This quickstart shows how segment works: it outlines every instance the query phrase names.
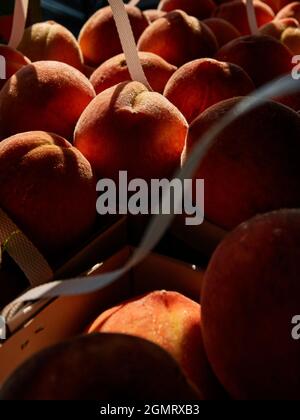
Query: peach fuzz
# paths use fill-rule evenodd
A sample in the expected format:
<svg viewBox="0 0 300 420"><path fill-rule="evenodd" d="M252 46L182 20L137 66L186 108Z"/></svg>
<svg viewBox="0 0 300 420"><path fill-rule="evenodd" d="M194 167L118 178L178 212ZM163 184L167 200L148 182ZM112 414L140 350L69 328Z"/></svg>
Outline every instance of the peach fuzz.
<svg viewBox="0 0 300 420"><path fill-rule="evenodd" d="M255 88L252 81L242 68L230 63L221 62L211 59L199 59L186 64L176 71L167 84L164 93L165 97L171 102L180 110L187 120L190 123L204 111L211 106L223 100L238 96L245 96L251 93Z"/></svg>
<svg viewBox="0 0 300 420"><path fill-rule="evenodd" d="M152 23L156 20L162 17L167 13L156 9L147 9L149 10L144 10L143 12L146 17L150 23Z"/></svg>
<svg viewBox="0 0 300 420"><path fill-rule="evenodd" d="M83 153L90 162L97 176L118 180L120 170L128 171L128 179L141 178L146 180L163 178L172 176L180 164L180 157L185 144L188 129L188 125L185 119L175 106L160 94L153 92L149 92L145 86L137 82L130 82L117 85L99 94L90 104L83 113L79 120L75 130L74 139L75 146Z"/></svg>
<svg viewBox="0 0 300 420"><path fill-rule="evenodd" d="M300 278L300 252L299 248L300 238L300 210L283 210L259 216L241 225L223 241L213 256L205 276L202 299L203 335L208 357L218 378L233 398L240 400L299 400L299 388L300 366L299 360L300 341L292 338L293 325L292 320L295 315L299 314Z"/></svg>
<svg viewBox="0 0 300 420"><path fill-rule="evenodd" d="M28 65L17 72L5 85L0 93L0 140L12 135L21 132L36 130L41 130L55 133L68 139L72 139L74 128L80 116L86 107L95 96L94 89L86 77L76 69L66 64L53 61L42 61Z"/></svg>
<svg viewBox="0 0 300 420"><path fill-rule="evenodd" d="M209 18L204 20L203 19L202 23L206 24L211 30L214 34L217 40L218 44L220 48L224 45L233 40L241 36L240 32L232 25L230 23L223 19L217 18Z"/></svg>
<svg viewBox="0 0 300 420"><path fill-rule="evenodd" d="M300 24L300 2L298 1L288 4L280 10L276 16L276 19L291 18L295 18Z"/></svg>
<svg viewBox="0 0 300 420"><path fill-rule="evenodd" d="M126 302L103 313L88 329L88 334L99 333L117 333L140 337L160 346L174 357L190 381L196 385L205 399L217 398L226 395L213 374L205 354L201 330L201 309L199 304L178 293L163 291L157 291L141 297Z"/></svg>
<svg viewBox="0 0 300 420"><path fill-rule="evenodd" d="M106 89L116 85L119 83L127 81L131 81L131 77L129 73L126 61L124 54L116 56L102 64L93 74L90 79L97 95ZM178 68L168 63L160 57L154 54L145 52L139 52L140 61L144 70L147 79L153 90L162 93L167 82L177 69Z"/></svg>
<svg viewBox="0 0 300 420"><path fill-rule="evenodd" d="M293 67L292 60L292 55L288 48L276 39L275 38L263 35L249 35L232 41L220 49L216 55L216 59L233 63L243 68L251 78L256 86L256 88L279 77L287 74L291 72Z"/></svg>
<svg viewBox="0 0 300 420"><path fill-rule="evenodd" d="M98 66L110 58L122 52L122 48L113 15L110 5L99 10L86 22L81 31L79 37L79 43L84 56L85 64L95 67ZM125 6L127 11L136 42L144 31L149 25L147 18L137 7Z"/></svg>
<svg viewBox="0 0 300 420"><path fill-rule="evenodd" d="M81 153L62 137L44 132L27 132L10 137L0 143L0 206L36 245L42 251L47 255L57 254L84 239L89 234L95 220L96 212L96 188L91 166Z"/></svg>
<svg viewBox="0 0 300 420"><path fill-rule="evenodd" d="M209 221L226 230L231 230L241 223L258 214L283 208L289 208L300 207L300 116L288 107L269 100L265 104L238 118L232 123L215 138L199 166L195 175L196 179L205 179L205 198L206 216ZM234 98L219 103L213 106L200 115L191 125L189 135L183 157L183 163L204 134L219 121L239 103L240 98Z"/></svg>
<svg viewBox="0 0 300 420"><path fill-rule="evenodd" d="M147 28L139 39L138 46L139 51L145 51L154 53L160 56L173 65L180 66L194 59L205 57L212 57L216 52L218 48L217 40L213 33L206 25L202 23L196 18L188 15L184 11L177 10L167 14L162 18L158 19Z"/></svg>
<svg viewBox="0 0 300 420"><path fill-rule="evenodd" d="M71 32L63 26L53 21L42 22L37 23L25 29L23 37L17 49L30 58L32 62L48 60L63 62L72 66L81 71L83 67L83 57L78 42Z"/></svg>
<svg viewBox="0 0 300 420"><path fill-rule="evenodd" d="M182 10L188 14L188 15L193 16L201 20L210 17L215 9L216 5L213 0L200 0L202 1L194 0L161 0L159 4L158 9L165 12L170 12L176 10Z"/></svg>
<svg viewBox="0 0 300 420"><path fill-rule="evenodd" d="M179 401L197 401L202 399L200 394L187 380L172 357L159 347L154 344L136 337L116 334L97 334L89 336L81 336L46 349L33 356L17 369L0 390L0 399L18 401L26 400L57 401L116 401ZM99 416L103 412L99 408Z"/></svg>
<svg viewBox="0 0 300 420"><path fill-rule="evenodd" d="M218 18L222 18L230 23L243 35L248 35L251 33L249 25L246 4L246 0L235 0L230 2L222 4L214 11L213 16ZM275 16L274 12L269 6L262 2L258 0L254 0L254 7L256 15L257 21L259 27L273 20Z"/></svg>
<svg viewBox="0 0 300 420"><path fill-rule="evenodd" d="M275 38L280 41L283 33L287 28L296 28L300 27L300 26L297 20L293 18L286 18L284 19L276 20L276 19L268 23L260 28L260 33L263 35L271 36Z"/></svg>
<svg viewBox="0 0 300 420"><path fill-rule="evenodd" d="M5 65L6 75L6 79L0 79L0 91L5 84L7 80L8 79L12 76L20 69L28 64L30 64L30 60L21 53L14 49L8 46L0 44L0 56L4 57L6 66Z"/></svg>

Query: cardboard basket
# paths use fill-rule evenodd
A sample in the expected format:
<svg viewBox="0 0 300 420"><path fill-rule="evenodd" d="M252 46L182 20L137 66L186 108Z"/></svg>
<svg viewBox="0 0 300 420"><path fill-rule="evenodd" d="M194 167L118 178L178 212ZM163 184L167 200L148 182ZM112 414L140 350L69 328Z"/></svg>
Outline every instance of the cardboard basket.
<svg viewBox="0 0 300 420"><path fill-rule="evenodd" d="M32 318L15 333L0 349L0 385L28 358L41 350L84 332L87 325L92 321L103 311L125 300L151 291L162 290L177 291L199 302L204 272L186 264L155 254L151 254L138 266L114 283L95 293L71 297L62 297L51 301L39 303L40 313L32 313ZM90 271L88 275L94 275L114 270L123 266L133 252L132 248L127 246L112 257L101 263L94 269Z"/></svg>

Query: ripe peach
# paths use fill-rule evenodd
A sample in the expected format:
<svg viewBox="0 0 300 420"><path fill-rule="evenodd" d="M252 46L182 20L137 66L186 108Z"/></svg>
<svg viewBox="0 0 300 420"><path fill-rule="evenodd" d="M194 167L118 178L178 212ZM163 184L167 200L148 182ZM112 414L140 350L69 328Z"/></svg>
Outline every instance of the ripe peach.
<svg viewBox="0 0 300 420"><path fill-rule="evenodd" d="M34 130L41 130L56 133L68 139L72 138L75 125L83 111L89 103L96 96L92 86L82 73L67 64L51 61L42 61L28 65L17 72L5 85L0 93L0 140L17 133Z"/></svg>
<svg viewBox="0 0 300 420"><path fill-rule="evenodd" d="M211 30L214 34L217 40L218 44L220 48L224 45L233 40L241 36L240 32L232 25L230 23L223 19L217 18L211 18L203 20L203 23L207 25Z"/></svg>
<svg viewBox="0 0 300 420"><path fill-rule="evenodd" d="M121 54L112 58L101 65L93 74L90 79L91 82L97 94L121 82L130 81L131 79L124 54ZM162 93L166 84L177 68L174 66L168 63L160 57L154 54L145 52L139 52L139 57L149 83L153 90Z"/></svg>
<svg viewBox="0 0 300 420"><path fill-rule="evenodd" d="M261 106L238 118L217 136L200 164L195 176L196 178L205 180L205 203L207 220L227 230L233 229L239 224L258 214L282 208L289 208L300 207L300 193L299 189L300 175L300 116L288 107L272 101L268 101ZM215 124L239 102L240 98L234 98L216 104L204 112L192 123L183 158L183 163L191 152L195 144L199 142L205 132Z"/></svg>
<svg viewBox="0 0 300 420"><path fill-rule="evenodd" d="M180 110L187 120L190 123L204 111L212 105L226 99L238 96L245 96L255 89L253 83L244 70L234 64L221 62L211 59L199 59L186 64L176 71L167 84L164 93L167 99L175 105Z"/></svg>
<svg viewBox="0 0 300 420"><path fill-rule="evenodd" d="M177 10L167 14L150 25L144 32L140 38L138 44L138 50L143 51L151 52L160 56L170 63L179 66L197 58L206 57L212 57L218 49L217 41L214 35L210 29L196 18L189 16L183 11Z"/></svg>
<svg viewBox="0 0 300 420"><path fill-rule="evenodd" d="M230 23L243 35L248 35L251 33L248 20L246 4L246 0L235 0L230 2L222 4L214 11L213 16L218 18L222 18ZM254 0L254 5L257 21L259 27L273 20L275 15L270 7L264 3L258 0Z"/></svg>
<svg viewBox="0 0 300 420"><path fill-rule="evenodd" d="M180 158L185 142L188 129L188 125L184 117L168 100L158 93L148 91L145 86L137 82L120 84L105 91L96 97L86 109L79 120L75 130L74 139L76 147L82 152L91 163L93 168L98 176L118 180L119 176L119 171L124 170L128 171L128 178L142 178L146 180L161 178L172 176L180 163Z"/></svg>
<svg viewBox="0 0 300 420"><path fill-rule="evenodd" d="M288 48L276 39L275 38L263 35L258 36L250 35L232 41L220 49L216 55L217 60L230 62L240 66L247 72L257 87L258 87L283 75L290 73L293 67L292 60L292 55Z"/></svg>
<svg viewBox="0 0 300 420"><path fill-rule="evenodd" d="M89 232L95 220L96 210L96 188L90 164L81 154L81 153L62 137L44 132L27 132L8 138L0 143L0 205L14 221L42 251L47 254L57 254L85 237Z"/></svg>
<svg viewBox="0 0 300 420"><path fill-rule="evenodd" d="M146 17L150 23L152 23L156 20L162 17L167 13L157 9L148 9L143 12Z"/></svg>
<svg viewBox="0 0 300 420"><path fill-rule="evenodd" d="M202 300L203 316L203 333L205 346L214 370L220 380L233 398L245 400L299 400L300 364L299 358L300 342L292 339L292 318L299 313L300 282L299 284L300 268L299 262L300 256L300 210L296 210L283 210L259 216L241 225L223 241L213 256L205 276Z"/></svg>
<svg viewBox="0 0 300 420"><path fill-rule="evenodd" d="M79 43L85 59L85 63L91 66L97 67L105 61L114 56L122 52L122 49L114 19L111 7L107 6L99 10L86 22L81 31L79 37ZM137 41L142 33L150 25L146 17L137 7L125 6L129 17L136 41Z"/></svg>
<svg viewBox="0 0 300 420"><path fill-rule="evenodd" d="M282 33L281 40L289 49L294 55L299 55L300 53L300 27L296 28L289 27Z"/></svg>
<svg viewBox="0 0 300 420"><path fill-rule="evenodd" d="M0 43L0 56L4 57L5 61L6 79L1 79L0 77L0 91L4 85L5 85L6 81L20 69L28 64L30 64L30 60L21 53L14 49L9 47L10 46L2 45Z"/></svg>
<svg viewBox="0 0 300 420"><path fill-rule="evenodd" d="M23 38L17 49L30 58L32 62L48 60L63 62L81 70L83 66L83 57L79 46L76 39L70 31L63 26L53 21L48 21L35 24L25 30Z"/></svg>
<svg viewBox="0 0 300 420"><path fill-rule="evenodd" d="M200 0L202 1L194 0L161 0L159 4L158 9L166 12L170 12L178 9L182 10L188 14L188 15L193 16L201 20L210 17L215 9L216 5L213 0Z"/></svg>
<svg viewBox="0 0 300 420"><path fill-rule="evenodd" d="M217 382L208 363L204 350L201 329L201 309L199 304L175 292L158 291L122 304L103 313L89 328L88 333L120 333L140 337L158 345L172 355L182 368L188 379L198 387L202 395L207 399L211 399L220 395L221 388Z"/></svg>
<svg viewBox="0 0 300 420"><path fill-rule="evenodd" d="M266 35L271 36L277 39L277 40L281 40L281 37L283 33L286 29L291 27L293 28L297 28L300 26L297 20L293 18L286 18L284 19L276 20L276 19L264 25L260 28L260 32L262 35Z"/></svg>
<svg viewBox="0 0 300 420"><path fill-rule="evenodd" d="M297 1L288 4L280 10L276 16L276 19L291 18L295 18L300 24L300 2L298 1Z"/></svg>

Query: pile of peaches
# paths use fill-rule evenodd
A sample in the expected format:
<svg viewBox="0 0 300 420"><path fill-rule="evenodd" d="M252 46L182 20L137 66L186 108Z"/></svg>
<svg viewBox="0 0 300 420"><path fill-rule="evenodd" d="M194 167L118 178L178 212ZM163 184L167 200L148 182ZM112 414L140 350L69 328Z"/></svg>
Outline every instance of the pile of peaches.
<svg viewBox="0 0 300 420"><path fill-rule="evenodd" d="M129 178L171 178L207 132L245 97L267 83L292 72L295 65L293 57L300 53L300 3L287 0L253 0L259 31L251 35L247 13L246 0L162 0L157 10L140 11L137 7L126 6L138 49L140 60L151 89L136 81L131 81L110 6L100 9L84 25L77 41L67 29L54 22L38 23L26 29L17 51L1 44L0 53L6 59L8 80L0 84L0 205L47 257L58 254L81 240L93 230L96 217L96 180L103 178L118 180L119 171L127 171ZM292 318L300 313L300 94L295 80L295 93L270 99L234 121L216 137L200 163L195 177L205 180L205 212L207 221L229 232L212 257L206 272L200 305L179 294L171 292L156 292L126 303L103 314L88 329L89 333L111 333L109 346L107 335L85 337L43 353L20 372L19 382L10 381L5 392L7 397L20 391L21 378L31 378L32 387L22 386L23 398L64 397L69 377L61 371L74 371L75 364L83 365L85 349L89 362L72 384L73 397L85 394L77 385L85 383L90 397L110 396L110 388L124 396L131 390L137 396L213 399L298 399L300 395L300 342L292 338ZM173 357L169 359L156 348L131 338L121 343L119 333L140 337L158 345ZM106 383L98 386L99 395L91 383L91 373L102 370ZM50 390L49 373L57 380Z"/></svg>

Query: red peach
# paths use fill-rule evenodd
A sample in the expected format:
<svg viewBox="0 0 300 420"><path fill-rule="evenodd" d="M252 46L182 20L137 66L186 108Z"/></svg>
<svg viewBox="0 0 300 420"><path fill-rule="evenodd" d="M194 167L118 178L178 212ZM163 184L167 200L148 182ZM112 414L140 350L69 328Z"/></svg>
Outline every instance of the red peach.
<svg viewBox="0 0 300 420"><path fill-rule="evenodd" d="M66 64L52 61L42 61L28 65L17 72L5 85L0 93L0 139L3 139L11 135L22 132L34 130L41 130L56 133L68 139L72 139L74 128L79 118L83 111L89 103L95 96L94 89L88 80L84 75L74 68Z"/></svg>
<svg viewBox="0 0 300 420"><path fill-rule="evenodd" d="M114 56L122 52L122 47L119 38L116 26L111 7L107 6L99 10L86 22L81 31L79 37L79 43L85 59L85 63L91 66L97 67L105 61ZM149 23L146 17L137 7L125 6L127 11L136 42L143 32L149 25Z"/></svg>
<svg viewBox="0 0 300 420"><path fill-rule="evenodd" d="M230 42L219 50L216 56L216 59L233 63L243 68L249 75L257 87L258 87L283 75L290 73L293 67L292 60L292 55L287 47L273 37L262 35L256 36L252 35L239 38Z"/></svg>
<svg viewBox="0 0 300 420"><path fill-rule="evenodd" d="M233 398L244 400L299 400L300 364L299 358L300 341L292 338L292 319L299 314L300 278L300 210L296 210L282 210L257 217L241 225L223 241L213 256L206 273L202 297L203 335L208 357L217 376Z"/></svg>
<svg viewBox="0 0 300 420"><path fill-rule="evenodd" d="M167 84L164 93L167 99L175 105L180 110L187 120L190 123L204 111L211 106L223 100L238 96L245 96L255 89L254 84L244 70L234 64L221 62L211 59L199 59L186 64L176 71Z"/></svg>
<svg viewBox="0 0 300 420"><path fill-rule="evenodd" d="M124 54L121 54L112 58L101 65L93 74L90 79L91 82L97 94L98 94L110 87L114 86L121 82L130 81L131 79ZM147 79L153 90L162 93L166 84L177 68L174 66L168 63L160 57L154 54L145 52L139 52L139 57Z"/></svg>
<svg viewBox="0 0 300 420"><path fill-rule="evenodd" d="M29 57L32 62L48 60L63 62L81 70L83 66L83 57L78 42L71 32L63 26L53 21L47 21L34 24L26 29L21 42L18 47L18 50L28 57Z"/></svg>
<svg viewBox="0 0 300 420"><path fill-rule="evenodd" d="M233 40L241 36L240 32L232 25L230 23L223 19L217 18L211 18L203 20L203 23L207 25L211 30L214 34L217 40L218 44L220 48L224 45Z"/></svg>
<svg viewBox="0 0 300 420"><path fill-rule="evenodd" d="M170 12L176 10L182 10L188 14L188 15L193 16L201 20L210 17L215 9L216 5L213 0L200 0L202 1L194 0L161 0L159 4L158 9L166 12Z"/></svg>
<svg viewBox="0 0 300 420"><path fill-rule="evenodd" d="M36 245L42 251L49 255L56 254L77 243L89 234L95 220L96 212L96 188L90 164L81 154L81 153L62 137L44 132L27 132L8 138L0 143L0 206Z"/></svg>
<svg viewBox="0 0 300 420"><path fill-rule="evenodd" d="M205 198L206 216L209 221L226 230L233 229L239 224L258 214L283 208L289 208L300 207L300 116L288 107L272 101L267 101L262 105L248 113L239 117L217 136L200 164L195 176L198 179L204 179L206 193ZM240 98L234 98L216 104L204 112L192 123L183 158L183 163L204 134L239 103Z"/></svg>
<svg viewBox="0 0 300 420"><path fill-rule="evenodd" d="M300 2L298 1L288 4L280 10L276 16L276 19L291 18L295 18L300 24Z"/></svg>
<svg viewBox="0 0 300 420"><path fill-rule="evenodd" d="M170 63L179 66L197 58L206 57L212 57L218 49L217 41L211 30L204 24L200 22L197 18L189 16L183 11L177 10L167 14L150 25L144 32L139 40L138 45L139 51L145 51L154 53L160 56Z"/></svg>
<svg viewBox="0 0 300 420"><path fill-rule="evenodd" d="M93 168L98 176L118 180L120 171L128 171L128 178L159 179L172 176L180 164L180 157L186 140L188 125L181 113L168 100L158 93L148 91L145 86L137 82L130 82L117 85L103 92L95 98L83 113L76 127L74 137L75 145L86 157L91 163Z"/></svg>
<svg viewBox="0 0 300 420"><path fill-rule="evenodd" d="M249 25L246 4L246 0L236 0L220 5L215 11L213 15L215 17L221 18L227 21L233 25L242 35L248 35L251 33ZM256 15L257 21L259 27L273 20L275 15L270 7L264 3L258 0L254 0L253 2Z"/></svg>
<svg viewBox="0 0 300 420"><path fill-rule="evenodd" d="M7 79L8 79L12 76L20 69L28 64L30 64L30 60L21 53L14 49L9 47L10 46L2 45L0 43L0 56L1 56L5 59L5 63L6 79L1 79L0 77L0 91L5 84Z"/></svg>
<svg viewBox="0 0 300 420"><path fill-rule="evenodd" d="M284 19L276 20L276 19L268 23L260 28L260 33L263 35L271 36L275 38L280 41L283 33L286 29L292 27L292 28L296 28L300 27L300 26L297 20L293 18L286 18Z"/></svg>
<svg viewBox="0 0 300 420"><path fill-rule="evenodd" d="M201 310L200 305L180 294L175 292L157 291L142 297L131 300L107 311L98 317L89 328L88 333L120 333L140 337L160 346L174 357L181 367L189 380L196 385L205 399L221 398L222 390L215 378L208 363L204 349L201 330Z"/></svg>

